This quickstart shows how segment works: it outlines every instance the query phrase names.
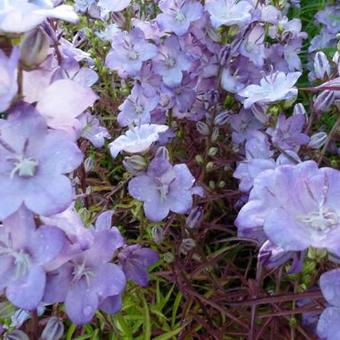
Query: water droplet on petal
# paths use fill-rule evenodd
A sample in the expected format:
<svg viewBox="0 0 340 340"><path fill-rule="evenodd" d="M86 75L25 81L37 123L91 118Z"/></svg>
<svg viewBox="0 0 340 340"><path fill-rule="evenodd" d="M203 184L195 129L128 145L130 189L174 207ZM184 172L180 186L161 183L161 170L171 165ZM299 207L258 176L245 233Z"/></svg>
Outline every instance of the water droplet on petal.
<svg viewBox="0 0 340 340"><path fill-rule="evenodd" d="M91 314L93 310L94 309L90 306L85 306L83 309L83 314L86 316L92 315Z"/></svg>

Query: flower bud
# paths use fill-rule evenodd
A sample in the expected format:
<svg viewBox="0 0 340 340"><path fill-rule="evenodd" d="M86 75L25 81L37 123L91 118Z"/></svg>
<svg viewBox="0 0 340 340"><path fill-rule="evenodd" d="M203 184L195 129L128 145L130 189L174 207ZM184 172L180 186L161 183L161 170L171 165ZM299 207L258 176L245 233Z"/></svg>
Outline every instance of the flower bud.
<svg viewBox="0 0 340 340"><path fill-rule="evenodd" d="M310 142L308 143L308 147L314 149L320 149L325 143L327 139L327 133L323 132L320 132L313 134L310 139Z"/></svg>
<svg viewBox="0 0 340 340"><path fill-rule="evenodd" d="M297 115L299 114L306 115L306 111L302 103L298 103L296 104L295 104L293 112L293 115Z"/></svg>
<svg viewBox="0 0 340 340"><path fill-rule="evenodd" d="M26 35L21 46L21 53L20 60L24 68L28 70L32 69L38 66L47 58L49 49L49 38L45 32L42 28L38 27L38 28L31 32Z"/></svg>
<svg viewBox="0 0 340 340"><path fill-rule="evenodd" d="M335 97L334 91L331 91L327 90L322 92L321 92L314 101L313 105L313 109L318 113L327 112L333 104Z"/></svg>
<svg viewBox="0 0 340 340"><path fill-rule="evenodd" d="M204 136L208 136L210 134L210 130L208 125L206 123L199 121L196 123L196 127L199 133Z"/></svg>
<svg viewBox="0 0 340 340"><path fill-rule="evenodd" d="M4 340L29 340L29 337L23 331L19 330L14 330L13 332L7 333L4 336Z"/></svg>
<svg viewBox="0 0 340 340"><path fill-rule="evenodd" d="M57 340L61 339L64 333L64 327L63 323L61 319L56 317L50 317L41 335L41 340Z"/></svg>
<svg viewBox="0 0 340 340"><path fill-rule="evenodd" d="M215 125L219 125L219 126L223 125L227 123L230 117L230 115L228 111L225 111L220 113L215 117L214 122Z"/></svg>
<svg viewBox="0 0 340 340"><path fill-rule="evenodd" d="M217 156L216 155L218 152L218 148L216 147L212 147L208 150L208 155L211 157Z"/></svg>
<svg viewBox="0 0 340 340"><path fill-rule="evenodd" d="M208 184L209 188L213 190L216 188L216 183L212 180L210 180Z"/></svg>
<svg viewBox="0 0 340 340"><path fill-rule="evenodd" d="M163 256L165 262L170 263L171 263L175 260L175 256L170 252L166 252Z"/></svg>
<svg viewBox="0 0 340 340"><path fill-rule="evenodd" d="M218 184L218 188L222 189L226 186L226 182L224 181L219 181Z"/></svg>
<svg viewBox="0 0 340 340"><path fill-rule="evenodd" d="M186 225L189 229L193 229L197 226L200 221L202 216L203 216L203 208L201 207L195 207L193 208L192 208L187 218L186 219Z"/></svg>
<svg viewBox="0 0 340 340"><path fill-rule="evenodd" d="M183 253L185 256L190 251L196 246L196 241L191 238L186 238L188 239L183 239L179 249L181 253Z"/></svg>
<svg viewBox="0 0 340 340"><path fill-rule="evenodd" d="M213 170L214 168L214 163L212 162L208 162L206 166L207 173L208 172L209 172Z"/></svg>
<svg viewBox="0 0 340 340"><path fill-rule="evenodd" d="M213 130L211 137L211 140L213 143L216 142L219 136L219 129L218 127L214 127Z"/></svg>
<svg viewBox="0 0 340 340"><path fill-rule="evenodd" d="M126 157L124 158L123 163L124 166L127 171L133 174L137 173L137 172L145 170L147 165L146 161L143 156L137 155L132 155L134 156Z"/></svg>
<svg viewBox="0 0 340 340"><path fill-rule="evenodd" d="M251 110L254 115L260 122L264 124L268 121L267 108L263 105L256 103L255 103L251 106Z"/></svg>
<svg viewBox="0 0 340 340"><path fill-rule="evenodd" d="M95 162L93 158L91 157L87 157L84 162L84 168L86 173L88 173L94 170L95 164Z"/></svg>
<svg viewBox="0 0 340 340"><path fill-rule="evenodd" d="M154 226L151 231L152 237L153 239L156 244L161 244L164 240L164 233L163 228L162 228L158 226Z"/></svg>
<svg viewBox="0 0 340 340"><path fill-rule="evenodd" d="M202 165L204 163L204 159L203 159L202 155L199 154L195 156L195 160L197 164Z"/></svg>
<svg viewBox="0 0 340 340"><path fill-rule="evenodd" d="M321 80L330 75L331 71L329 62L324 52L320 51L316 53L314 59L314 69L316 78Z"/></svg>

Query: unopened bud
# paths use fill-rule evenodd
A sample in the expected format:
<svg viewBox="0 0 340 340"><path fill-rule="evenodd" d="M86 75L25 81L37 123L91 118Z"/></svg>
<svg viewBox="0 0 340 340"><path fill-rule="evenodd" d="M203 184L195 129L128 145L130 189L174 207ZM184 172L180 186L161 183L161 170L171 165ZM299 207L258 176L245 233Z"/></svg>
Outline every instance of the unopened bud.
<svg viewBox="0 0 340 340"><path fill-rule="evenodd" d="M210 189L214 190L216 187L216 183L212 180L210 180L208 184Z"/></svg>
<svg viewBox="0 0 340 340"><path fill-rule="evenodd" d="M197 164L202 165L204 163L204 159L203 159L202 155L199 154L195 156L195 160Z"/></svg>
<svg viewBox="0 0 340 340"><path fill-rule="evenodd" d="M333 104L335 97L334 91L331 91L327 90L322 92L321 92L314 101L313 106L314 110L318 113L327 112Z"/></svg>
<svg viewBox="0 0 340 340"><path fill-rule="evenodd" d="M49 49L49 39L47 35L42 28L38 27L33 31L29 33L25 36L24 40L21 46L21 53L20 60L24 68L28 70L32 69L38 66L47 58Z"/></svg>
<svg viewBox="0 0 340 340"><path fill-rule="evenodd" d="M320 132L313 134L310 139L310 142L308 143L308 147L314 149L320 149L325 143L327 139L327 133L323 132Z"/></svg>
<svg viewBox="0 0 340 340"><path fill-rule="evenodd" d="M209 126L206 123L199 121L196 123L196 127L199 133L204 136L208 136L210 134L210 130Z"/></svg>
<svg viewBox="0 0 340 340"><path fill-rule="evenodd" d="M95 162L93 158L91 157L87 157L84 162L84 168L86 173L88 173L92 171L93 169L94 171L95 163Z"/></svg>
<svg viewBox="0 0 340 340"><path fill-rule="evenodd" d="M63 323L61 319L57 317L50 317L41 335L41 340L58 340L62 338L64 333L64 327Z"/></svg>
<svg viewBox="0 0 340 340"><path fill-rule="evenodd" d="M314 70L316 78L321 80L330 75L331 71L329 62L324 52L320 51L316 53L314 59Z"/></svg>
<svg viewBox="0 0 340 340"><path fill-rule="evenodd" d="M206 170L209 172L213 170L214 168L214 163L212 162L208 162L206 166Z"/></svg>
<svg viewBox="0 0 340 340"><path fill-rule="evenodd" d="M146 160L140 155L132 155L134 156L126 157L124 158L123 163L124 166L127 171L133 174L137 173L137 172L145 170L147 165Z"/></svg>
<svg viewBox="0 0 340 340"><path fill-rule="evenodd" d="M29 337L23 331L19 330L14 330L13 332L7 333L4 336L4 340L29 340Z"/></svg>
<svg viewBox="0 0 340 340"><path fill-rule="evenodd" d="M227 123L230 117L230 115L228 111L225 111L220 113L215 117L214 122L215 125L219 125L219 126L223 125Z"/></svg>
<svg viewBox="0 0 340 340"><path fill-rule="evenodd" d="M202 216L203 216L203 208L201 207L195 207L193 208L192 208L187 218L186 219L186 226L190 229L192 229L196 227L200 221Z"/></svg>
<svg viewBox="0 0 340 340"><path fill-rule="evenodd" d="M213 131L211 135L211 140L213 143L216 142L219 136L219 129L218 127L214 127L213 130Z"/></svg>
<svg viewBox="0 0 340 340"><path fill-rule="evenodd" d="M208 150L208 155L211 157L217 156L216 155L218 152L218 148L216 147L212 147Z"/></svg>
<svg viewBox="0 0 340 340"><path fill-rule="evenodd" d="M196 246L196 241L190 238L186 238L188 239L183 239L179 249L181 253L183 253L185 256L190 251Z"/></svg>
<svg viewBox="0 0 340 340"><path fill-rule="evenodd" d="M302 103L298 103L296 104L295 104L293 112L293 115L297 115L299 114L306 115L306 111Z"/></svg>
<svg viewBox="0 0 340 340"><path fill-rule="evenodd" d="M155 243L157 244L161 244L164 240L164 233L163 228L162 228L158 226L154 226L152 229L151 234L152 232L152 237Z"/></svg>
<svg viewBox="0 0 340 340"><path fill-rule="evenodd" d="M163 256L164 261L168 263L172 263L175 259L175 256L170 252L166 252Z"/></svg>
<svg viewBox="0 0 340 340"><path fill-rule="evenodd" d="M261 123L265 124L268 120L269 119L267 113L267 109L268 108L263 105L256 103L255 103L251 106L251 110L254 115Z"/></svg>
<svg viewBox="0 0 340 340"><path fill-rule="evenodd" d="M224 181L220 181L218 182L218 186L221 190L222 189L226 186L226 182Z"/></svg>

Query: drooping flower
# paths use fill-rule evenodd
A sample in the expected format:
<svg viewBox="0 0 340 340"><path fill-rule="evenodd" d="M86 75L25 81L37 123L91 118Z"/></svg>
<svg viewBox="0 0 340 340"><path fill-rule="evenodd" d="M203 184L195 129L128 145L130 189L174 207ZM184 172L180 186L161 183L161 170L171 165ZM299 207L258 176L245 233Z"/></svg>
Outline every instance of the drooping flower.
<svg viewBox="0 0 340 340"><path fill-rule="evenodd" d="M314 161L306 161L295 165L283 165L271 170L267 170L255 178L254 186L250 194L248 203L242 208L235 222L241 234L250 229L262 230L271 241L286 251L302 251L309 247L324 248L338 256L340 255L340 249L338 237L340 225L340 172L331 168L319 168Z"/></svg>
<svg viewBox="0 0 340 340"><path fill-rule="evenodd" d="M192 64L181 48L178 39L174 36L169 36L159 48L159 52L157 56L153 59L154 71L161 75L163 81L167 86L172 87L178 86L181 82L183 77L183 71L188 71Z"/></svg>
<svg viewBox="0 0 340 340"><path fill-rule="evenodd" d="M192 175L186 164L179 164L172 166L164 155L159 152L151 162L146 172L139 175L131 180L128 185L129 193L135 198L144 202L144 210L146 217L152 221L160 221L166 217L170 211L181 214L186 213L192 206L193 201L192 194L202 194L201 188L197 190L200 187L194 187L195 178Z"/></svg>
<svg viewBox="0 0 340 340"><path fill-rule="evenodd" d="M113 158L116 158L119 153L123 151L130 153L141 153L147 151L150 147L152 143L158 140L160 133L164 132L169 128L165 125L151 124L144 124L128 130L125 134L120 136L109 145L111 154Z"/></svg>
<svg viewBox="0 0 340 340"><path fill-rule="evenodd" d="M37 308L43 297L46 281L46 273L43 266L55 259L63 249L66 239L64 234L59 228L51 226L40 226L37 230L33 218L33 214L28 211L23 205L19 210L4 220L3 227L0 227L0 260L1 264L0 273L0 290L5 289L6 296L15 306L28 310L33 310Z"/></svg>
<svg viewBox="0 0 340 340"><path fill-rule="evenodd" d="M159 14L156 19L161 28L165 31L170 32L174 32L176 35L181 36L187 32L192 22L198 20L202 16L203 12L203 8L201 4L197 1L191 0L192 1L176 0L162 0L159 4L159 8L161 9L162 13Z"/></svg>
<svg viewBox="0 0 340 340"><path fill-rule="evenodd" d="M212 25L216 28L222 25L230 26L235 25L241 26L249 23L252 17L251 12L253 8L249 1L240 0L242 1L230 0L210 0L206 2L205 8L210 13Z"/></svg>
<svg viewBox="0 0 340 340"><path fill-rule="evenodd" d="M110 68L117 71L122 78L126 75L133 76L140 72L144 62L154 57L157 53L157 47L153 44L146 41L144 34L140 29L136 28L130 32L122 31L115 34L111 41L112 48L106 58L106 65Z"/></svg>
<svg viewBox="0 0 340 340"><path fill-rule="evenodd" d="M0 49L0 112L3 112L8 109L12 101L16 95L18 90L17 75L17 64L19 59L20 53L19 48L15 47L13 49L10 57L7 57L4 52Z"/></svg>
<svg viewBox="0 0 340 340"><path fill-rule="evenodd" d="M244 104L244 108L250 108L252 104L257 103L269 104L284 100L288 100L291 99L297 95L298 91L294 86L298 79L301 75L301 72L295 72L286 74L282 72L275 72L261 79L260 85L256 85L252 84L243 89L238 93L241 97L245 97Z"/></svg>
<svg viewBox="0 0 340 340"><path fill-rule="evenodd" d="M45 216L58 213L66 209L72 203L73 192L70 180L65 175L78 167L82 160L82 154L76 145L70 139L67 134L61 131L54 131L48 130L44 120L32 106L25 104L21 104L11 113L8 120L0 120L0 185L2 192L0 199L0 219L6 218L13 213L24 203L29 210Z"/></svg>
<svg viewBox="0 0 340 340"><path fill-rule="evenodd" d="M74 256L67 262L57 269L48 273L45 294L43 300L48 303L53 303L64 302L67 315L75 324L81 325L90 322L98 308L101 308L101 303L109 304L111 300L106 300L121 294L125 286L126 280L124 273L119 266L110 262L117 249L123 245L123 240L117 228L112 229L93 231L94 240L89 248Z"/></svg>
<svg viewBox="0 0 340 340"><path fill-rule="evenodd" d="M11 33L23 33L31 30L43 22L46 18L53 18L65 20L74 23L78 22L78 16L70 5L61 5L54 8L53 2L48 0L44 1L34 0L4 0L0 2L0 32Z"/></svg>
<svg viewBox="0 0 340 340"><path fill-rule="evenodd" d="M132 245L126 247L120 252L118 256L119 262L127 278L133 281L142 287L147 286L148 282L148 267L152 265L158 261L159 257L158 253L149 248L143 248L139 245Z"/></svg>

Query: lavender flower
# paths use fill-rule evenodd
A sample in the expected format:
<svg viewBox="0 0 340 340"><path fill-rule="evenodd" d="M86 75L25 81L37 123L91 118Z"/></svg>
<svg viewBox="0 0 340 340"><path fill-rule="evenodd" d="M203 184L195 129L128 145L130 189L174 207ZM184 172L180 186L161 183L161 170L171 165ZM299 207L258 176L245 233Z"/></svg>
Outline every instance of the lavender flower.
<svg viewBox="0 0 340 340"><path fill-rule="evenodd" d="M63 232L58 228L50 226L42 226L36 229L33 218L33 214L28 211L23 205L17 212L4 220L3 225L0 229L0 260L1 264L0 275L0 290L5 289L7 298L15 305L23 309L32 310L37 308L42 299L44 293L46 280L46 274L43 266L56 258L63 249L66 239Z"/></svg>
<svg viewBox="0 0 340 340"><path fill-rule="evenodd" d="M307 161L294 165L284 165L272 170L268 170L256 177L253 188L249 197L249 201L241 210L235 223L242 233L249 228L262 228L269 239L276 245L287 251L297 251L304 250L311 246L317 248L325 248L336 255L340 256L340 250L338 238L340 223L339 196L339 188L340 172L331 168L318 169L317 164L313 161Z"/></svg>
<svg viewBox="0 0 340 340"><path fill-rule="evenodd" d="M144 124L140 126L135 127L128 131L123 135L119 137L109 145L111 154L113 158L116 158L119 153L123 150L130 153L139 153L147 151L150 147L152 143L158 140L159 134L166 131L168 127L164 125L152 124Z"/></svg>
<svg viewBox="0 0 340 340"><path fill-rule="evenodd" d="M187 212L193 205L192 195L197 193L197 189L193 187L195 180L188 168L185 164L178 164L173 166L169 163L168 159L160 155L157 155L151 162L146 172L139 175L130 181L128 187L130 195L139 200L144 201L144 210L146 217L152 221L160 221L166 217L170 211L182 214Z"/></svg>
<svg viewBox="0 0 340 340"><path fill-rule="evenodd" d="M154 71L161 75L163 81L167 86L172 87L178 86L181 82L183 77L183 71L188 71L191 66L191 62L181 49L178 39L174 36L169 36L159 48L159 53L153 61L154 67Z"/></svg>
<svg viewBox="0 0 340 340"><path fill-rule="evenodd" d="M99 7L106 12L118 12L123 10L129 6L131 2L131 0L99 0L98 3L98 7Z"/></svg>
<svg viewBox="0 0 340 340"><path fill-rule="evenodd" d="M203 12L203 8L201 4L197 1L191 0L187 1L183 0L162 0L159 4L160 9L163 13L159 14L156 19L158 23L162 29L169 32L173 32L177 35L180 36L186 33L190 26L191 22L198 20L202 16Z"/></svg>
<svg viewBox="0 0 340 340"><path fill-rule="evenodd" d="M126 278L131 280L142 287L147 286L148 282L148 267L152 265L158 261L159 257L158 253L148 248L143 248L139 245L132 245L126 247L120 252L118 256L120 264L126 276Z"/></svg>
<svg viewBox="0 0 340 340"><path fill-rule="evenodd" d="M222 25L230 26L235 25L241 26L249 23L252 17L251 14L253 7L248 1L240 0L242 1L230 0L210 0L206 2L205 8L210 13L212 25L216 28Z"/></svg>
<svg viewBox="0 0 340 340"><path fill-rule="evenodd" d="M136 28L133 31L129 32L124 31L116 33L112 39L112 48L106 58L106 65L110 68L117 71L123 78L126 75L132 76L137 74L141 69L144 62L154 57L157 53L157 47L153 44L146 42L143 32Z"/></svg>
<svg viewBox="0 0 340 340"><path fill-rule="evenodd" d="M71 6L67 5L62 5L55 7L51 1L27 0L3 0L0 4L0 32L11 33L21 33L28 32L48 18L57 18L75 23L78 21L78 17Z"/></svg>
<svg viewBox="0 0 340 340"><path fill-rule="evenodd" d="M20 53L19 48L15 47L12 51L11 56L8 58L3 51L0 50L0 76L1 80L0 87L0 112L3 112L8 109L12 101L16 95L18 90L17 79L17 64L19 59Z"/></svg>
<svg viewBox="0 0 340 340"><path fill-rule="evenodd" d="M115 251L123 244L122 238L119 232L115 227L109 230L93 231L94 240L90 247L82 252L73 256L70 260L57 269L48 273L44 298L44 302L50 303L65 302L65 310L70 319L76 324L80 325L90 322L98 308L101 308L101 303L110 297L120 295L124 288L126 280L123 272L117 265L110 263Z"/></svg>
<svg viewBox="0 0 340 340"><path fill-rule="evenodd" d="M9 120L0 120L0 184L2 191L0 202L0 219L6 218L15 211L24 203L29 210L42 215L50 215L58 213L66 209L71 203L73 196L72 187L68 178L64 175L74 170L82 162L82 154L76 145L61 131L49 131L43 119L31 105L21 104L11 114Z"/></svg>
<svg viewBox="0 0 340 340"><path fill-rule="evenodd" d="M287 100L291 99L297 95L298 91L295 87L293 87L296 82L301 75L301 72L296 72L285 74L282 72L275 72L261 79L260 85L250 85L245 88L239 92L239 95L246 98L244 102L244 107L249 109L251 105L255 103L274 103L278 101Z"/></svg>

